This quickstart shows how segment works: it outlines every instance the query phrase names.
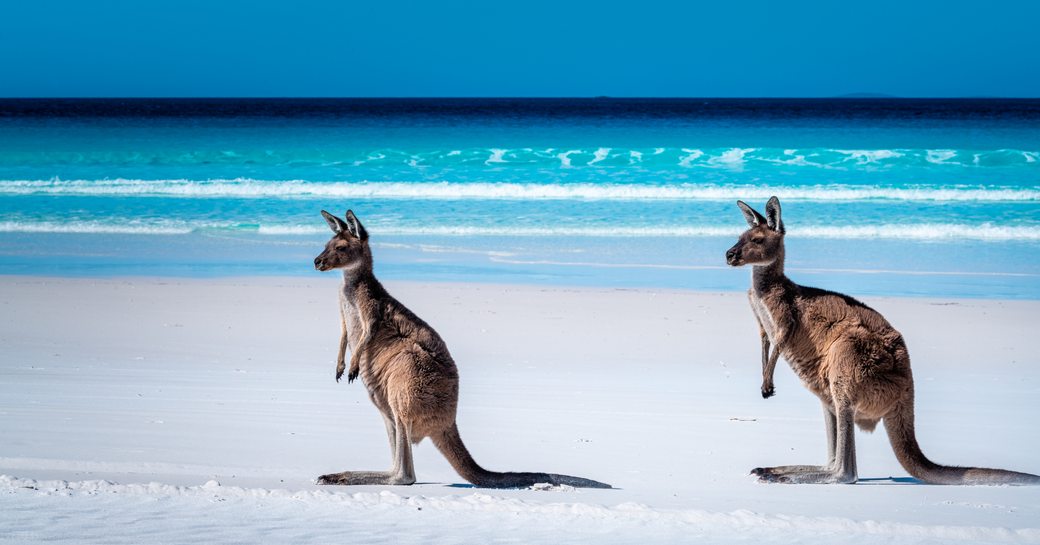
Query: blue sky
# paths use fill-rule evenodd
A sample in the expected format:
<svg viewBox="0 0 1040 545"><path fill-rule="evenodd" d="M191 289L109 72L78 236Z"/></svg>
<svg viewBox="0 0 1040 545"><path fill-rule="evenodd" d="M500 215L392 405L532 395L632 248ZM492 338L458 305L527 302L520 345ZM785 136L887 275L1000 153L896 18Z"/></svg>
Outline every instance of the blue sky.
<svg viewBox="0 0 1040 545"><path fill-rule="evenodd" d="M1040 96L1040 2L991 0L984 2L843 1L731 2L660 1L601 2L525 1L265 1L86 1L29 0L5 3L0 24L0 96L832 96L863 91L904 96Z"/></svg>

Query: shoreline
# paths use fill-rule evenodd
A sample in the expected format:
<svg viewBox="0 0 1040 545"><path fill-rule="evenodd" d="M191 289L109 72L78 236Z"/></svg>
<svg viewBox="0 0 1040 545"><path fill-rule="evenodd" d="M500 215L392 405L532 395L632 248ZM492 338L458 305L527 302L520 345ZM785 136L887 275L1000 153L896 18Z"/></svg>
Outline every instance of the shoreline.
<svg viewBox="0 0 1040 545"><path fill-rule="evenodd" d="M1040 277L1038 274L1009 272L881 270L807 267L787 267L793 280L800 285L834 291L859 299L1001 301L1040 302L1040 292L1009 296L994 296L983 293L958 293L949 295L925 293L876 293L869 289L861 293L841 287L830 286L828 282L812 282L813 275L840 274L868 277L885 276L919 278L930 277L1027 280ZM65 280L84 281L136 281L241 283L250 281L263 282L267 281L304 283L325 281L313 276L314 270L303 269L294 272L277 271L231 272L192 272L159 274L143 274L131 272L91 272L79 270L66 273L31 274L24 272L0 272L0 280L24 281L33 279L55 281ZM596 291L656 291L707 294L745 294L750 285L717 287L684 286L671 284L653 285L634 282L630 284L611 284L607 278L600 283L593 281L568 283L564 277L534 281L496 281L485 276L461 279L436 277L424 280L397 276L396 264L391 274L377 274L384 283L408 285L429 284L452 286L470 285L509 288L523 288ZM735 269L725 266L699 265L608 264L560 263L568 268L580 266L606 270L659 270L669 272L689 272L732 273ZM743 278L750 276L750 268L743 267L739 276ZM515 279L524 277L506 274L500 276Z"/></svg>
<svg viewBox="0 0 1040 545"><path fill-rule="evenodd" d="M746 292L750 272L725 266L724 254L737 238L732 236L677 238L668 237L470 236L395 236L371 231L376 275L383 280L425 281L519 285L689 289L708 292ZM1029 241L986 243L975 241L837 240L789 236L789 271L794 282L858 296L941 297L1040 300L1040 245ZM182 277L298 276L305 278L315 274L311 262L327 241L327 235L283 235L206 231L180 235L34 233L0 233L0 274L87 277L161 276ZM358 209L373 210L373 222L379 225L379 203L358 202ZM728 207L718 212L720 218L732 214ZM315 221L311 214L305 223L312 228Z"/></svg>

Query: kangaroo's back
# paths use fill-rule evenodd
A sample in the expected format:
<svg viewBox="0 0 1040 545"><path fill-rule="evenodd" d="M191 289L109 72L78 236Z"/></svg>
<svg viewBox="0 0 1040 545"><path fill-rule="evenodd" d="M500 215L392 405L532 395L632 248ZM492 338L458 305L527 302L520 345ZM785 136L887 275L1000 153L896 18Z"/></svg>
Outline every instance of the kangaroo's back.
<svg viewBox="0 0 1040 545"><path fill-rule="evenodd" d="M457 378L457 369L446 343L434 328L385 290L383 290L381 299L374 304L378 307L379 321L374 340L378 344L372 347L374 359L387 359L398 353L422 353L428 356L430 366L423 370L428 373L448 374Z"/></svg>
<svg viewBox="0 0 1040 545"><path fill-rule="evenodd" d="M902 336L881 313L857 299L842 293L799 285L794 298L795 314L793 318L799 328L805 332L804 338L811 342L816 350L825 350L828 345L840 339L851 335L872 336L891 341Z"/></svg>

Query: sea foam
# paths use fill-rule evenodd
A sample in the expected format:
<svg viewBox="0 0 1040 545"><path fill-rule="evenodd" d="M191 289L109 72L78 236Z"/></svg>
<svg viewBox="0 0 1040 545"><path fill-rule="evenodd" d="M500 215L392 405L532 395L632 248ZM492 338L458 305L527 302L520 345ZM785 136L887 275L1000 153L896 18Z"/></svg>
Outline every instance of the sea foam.
<svg viewBox="0 0 1040 545"><path fill-rule="evenodd" d="M957 185L947 186L918 185L910 186L830 185L765 186L761 185L717 184L525 183L493 182L316 182L297 180L277 181L240 178L221 180L0 180L0 195L44 195L194 198L260 198L283 199L337 198L411 200L459 200L466 199L489 200L615 200L620 201L665 200L722 201L738 199L766 199L773 195L790 200L819 201L861 201L865 200L990 202L1011 201L1040 202L1040 185L1022 187Z"/></svg>
<svg viewBox="0 0 1040 545"><path fill-rule="evenodd" d="M462 224L446 225L425 225L376 220L368 222L368 230L386 236L487 237L519 237L684 238L731 237L739 235L743 230L741 226L725 227L700 225L520 226L495 226ZM840 239L855 240L896 239L922 241L1040 241L1040 229L1030 226L1009 226L936 223L888 224L843 226L813 225L789 226L787 236L809 239ZM262 235L322 235L329 232L324 225L306 224L249 224L179 221L147 221L111 219L104 221L36 222L0 221L0 233L58 233L155 235L174 235L198 232L250 232Z"/></svg>
<svg viewBox="0 0 1040 545"><path fill-rule="evenodd" d="M805 166L851 171L885 168L941 168L945 170L1014 167L1037 168L1040 149L988 149L908 148L844 149L820 147L695 147L687 144L668 147L623 147L619 146L555 147L411 147L340 150L307 150L209 149L186 152L98 151L69 152L56 150L25 152L0 152L0 163L21 165L68 166L114 165L129 168L230 166L241 165L263 169L332 166L350 166L372 168L403 166L448 168L465 168L475 163L519 168L530 167L541 168L627 166L631 157L640 156L642 167L665 171L678 166L711 169L728 169L743 166L761 168L795 168ZM805 162L789 162L792 157L802 156Z"/></svg>

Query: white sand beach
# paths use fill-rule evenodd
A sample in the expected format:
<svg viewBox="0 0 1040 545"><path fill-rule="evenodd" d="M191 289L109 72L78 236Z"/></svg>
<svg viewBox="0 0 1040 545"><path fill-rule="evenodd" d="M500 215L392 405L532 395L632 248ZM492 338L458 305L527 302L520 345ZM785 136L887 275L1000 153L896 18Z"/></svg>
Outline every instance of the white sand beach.
<svg viewBox="0 0 1040 545"><path fill-rule="evenodd" d="M763 485L747 475L754 466L823 462L825 442L819 402L800 385L784 362L777 369L777 397L761 399L758 332L744 294L461 284L387 283L392 293L437 329L452 351L462 377L458 421L463 439L478 462L490 469L565 473L609 482L614 490L487 490L468 487L428 441L414 449L418 484L407 487L320 487L312 483L319 474L350 469L386 469L390 461L383 424L361 384L335 383L334 359L339 333L336 293L339 276L188 279L0 277L0 495L0 543L330 543L609 543L697 541L711 543L1040 543L1040 487L944 487L916 484L898 464L883 432L857 434L860 483L850 486ZM1040 472L1040 352L1036 351L1038 301L864 298L906 336L915 371L919 439L926 454L937 462Z"/></svg>

